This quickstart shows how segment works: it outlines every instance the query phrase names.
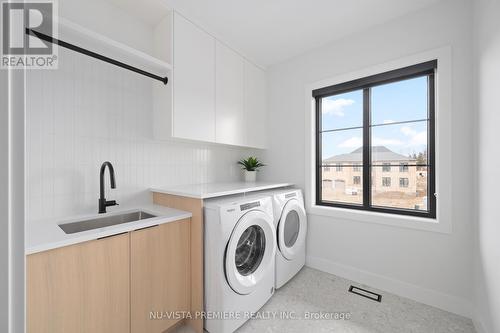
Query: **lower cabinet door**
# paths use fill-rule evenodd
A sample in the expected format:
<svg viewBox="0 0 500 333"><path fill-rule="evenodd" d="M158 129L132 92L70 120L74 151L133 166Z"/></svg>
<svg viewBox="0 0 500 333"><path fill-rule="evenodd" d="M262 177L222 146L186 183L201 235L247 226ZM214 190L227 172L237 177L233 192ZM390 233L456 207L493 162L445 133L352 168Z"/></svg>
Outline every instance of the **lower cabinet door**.
<svg viewBox="0 0 500 333"><path fill-rule="evenodd" d="M186 219L136 231L131 233L131 333L160 333L182 321L185 317L190 305L190 224L190 220Z"/></svg>
<svg viewBox="0 0 500 333"><path fill-rule="evenodd" d="M60 248L34 254L27 256L27 333L121 333L129 331L130 320L129 295L130 286L129 272L130 268L129 255L129 233Z"/></svg>

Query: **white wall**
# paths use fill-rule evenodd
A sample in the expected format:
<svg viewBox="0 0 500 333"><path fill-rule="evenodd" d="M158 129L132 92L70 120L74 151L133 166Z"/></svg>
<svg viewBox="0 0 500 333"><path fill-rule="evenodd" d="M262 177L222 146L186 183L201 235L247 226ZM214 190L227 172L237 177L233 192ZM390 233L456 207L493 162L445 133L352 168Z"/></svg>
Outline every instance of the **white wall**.
<svg viewBox="0 0 500 333"><path fill-rule="evenodd" d="M153 84L162 84L137 74L59 47L59 70L35 70L27 72L27 121L27 223L53 223L59 219L78 214L96 213L99 194L99 170L102 163L108 160L114 165L118 189L110 190L108 180L106 184L107 199L116 199L121 206L138 205L152 201L148 188L156 186L239 180L242 174L235 162L253 151L233 147L174 141L158 141L153 138ZM83 17L99 7L95 2L77 1L80 13L72 7L61 4L60 14L100 33L111 22L118 27L128 26L122 31L106 30L108 36L145 51L152 50L152 28L118 10L114 11L104 5L108 16L95 15L92 22L85 22ZM133 30L134 34L128 35L127 30Z"/></svg>
<svg viewBox="0 0 500 333"><path fill-rule="evenodd" d="M453 212L451 217L453 232L449 234L427 232L350 220L342 220L309 214L308 254L308 264L365 283L465 315L470 315L469 303L472 296L472 267L471 240L473 213L473 162L471 158L473 151L473 134L469 128L474 119L471 95L472 60L471 5L467 0L441 2L429 8L342 39L281 64L270 67L268 76L269 98L270 149L265 160L271 166L264 171L264 176L269 179L295 182L303 188L305 184L305 107L304 92L307 85L342 74L356 71L427 50L448 46L452 47L452 120L450 124L452 135L452 178L456 180L452 185Z"/></svg>
<svg viewBox="0 0 500 333"><path fill-rule="evenodd" d="M151 30L154 24L148 25L134 15L106 1L98 0L64 0L58 1L59 13L60 16L86 28L98 32L103 35L147 53L151 53L153 49L152 41L153 37Z"/></svg>
<svg viewBox="0 0 500 333"><path fill-rule="evenodd" d="M60 49L59 69L55 71L43 70L27 72L27 157L28 219L30 223L61 218L76 214L97 212L97 200L99 196L99 169L103 161L110 160L115 167L117 190L109 190L109 181L106 182L107 199L115 199L122 205L133 205L151 201L148 189L154 185L158 186L208 182L237 180L242 176L235 162L249 152L241 149L219 146L210 146L201 144L157 141L153 139L152 94L151 84L161 84L122 69Z"/></svg>
<svg viewBox="0 0 500 333"><path fill-rule="evenodd" d="M479 114L478 121L478 144L477 148L478 156L478 223L476 233L476 252L474 276L476 326L482 325L482 332L500 332L500 213L498 209L498 204L500 181L498 177L490 176L500 169L500 161L497 137L500 118L498 99L500 84L500 22L498 14L500 10L500 0L481 0L475 2L475 28L477 83L476 90Z"/></svg>

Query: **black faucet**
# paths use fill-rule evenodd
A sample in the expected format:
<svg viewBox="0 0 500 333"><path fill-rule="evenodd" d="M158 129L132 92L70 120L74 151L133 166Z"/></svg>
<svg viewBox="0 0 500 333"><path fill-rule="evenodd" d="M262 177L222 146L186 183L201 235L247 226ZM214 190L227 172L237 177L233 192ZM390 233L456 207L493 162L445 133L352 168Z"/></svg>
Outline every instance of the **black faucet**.
<svg viewBox="0 0 500 333"><path fill-rule="evenodd" d="M105 198L104 181L104 175L106 167L110 168L109 169L111 188L114 189L116 188L114 169L111 163L107 161L102 164L100 171L100 192L99 205L99 209L98 213L100 214L102 213L106 213L106 207L118 205L116 201L114 200L108 201L107 202Z"/></svg>

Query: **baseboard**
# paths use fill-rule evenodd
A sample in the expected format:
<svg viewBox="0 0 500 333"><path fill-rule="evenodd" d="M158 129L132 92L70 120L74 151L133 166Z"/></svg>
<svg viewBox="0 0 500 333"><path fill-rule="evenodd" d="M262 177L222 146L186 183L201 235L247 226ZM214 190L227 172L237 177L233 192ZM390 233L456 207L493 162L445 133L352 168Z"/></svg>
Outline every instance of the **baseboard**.
<svg viewBox="0 0 500 333"><path fill-rule="evenodd" d="M425 288L388 277L361 270L354 267L335 263L322 258L306 256L306 266L316 269L369 286L401 296L450 312L469 318L473 317L470 304L467 300L454 296L430 289Z"/></svg>

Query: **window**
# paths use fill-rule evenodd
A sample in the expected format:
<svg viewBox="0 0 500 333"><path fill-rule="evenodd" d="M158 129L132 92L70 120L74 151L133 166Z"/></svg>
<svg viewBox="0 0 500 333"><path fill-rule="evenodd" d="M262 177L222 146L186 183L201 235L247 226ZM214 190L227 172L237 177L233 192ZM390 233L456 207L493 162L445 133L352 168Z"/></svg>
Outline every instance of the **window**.
<svg viewBox="0 0 500 333"><path fill-rule="evenodd" d="M385 187L390 187L391 185L391 178L389 177L383 177L382 180L382 186Z"/></svg>
<svg viewBox="0 0 500 333"><path fill-rule="evenodd" d="M409 186L409 179L407 178L400 178L399 181L399 186L403 188L408 188Z"/></svg>
<svg viewBox="0 0 500 333"><path fill-rule="evenodd" d="M434 161L435 157L435 73L438 67L436 60L315 90L313 96L316 102L316 204L320 205L435 218L436 214ZM325 165L336 165L336 171L341 172L331 186L322 186L324 179L322 172ZM391 187L391 178L387 174L398 169L406 175L399 179L399 187ZM351 180L347 177L352 177L353 183L360 186L360 190L353 195L346 186ZM360 172L361 176L353 176L352 172Z"/></svg>
<svg viewBox="0 0 500 333"><path fill-rule="evenodd" d="M329 172L330 171L330 167L324 167L324 171L323 169L324 172Z"/></svg>

